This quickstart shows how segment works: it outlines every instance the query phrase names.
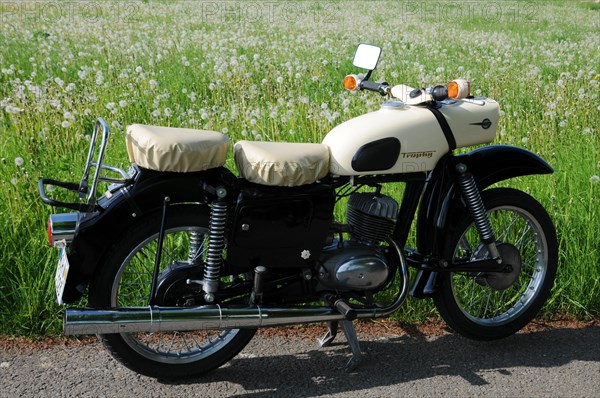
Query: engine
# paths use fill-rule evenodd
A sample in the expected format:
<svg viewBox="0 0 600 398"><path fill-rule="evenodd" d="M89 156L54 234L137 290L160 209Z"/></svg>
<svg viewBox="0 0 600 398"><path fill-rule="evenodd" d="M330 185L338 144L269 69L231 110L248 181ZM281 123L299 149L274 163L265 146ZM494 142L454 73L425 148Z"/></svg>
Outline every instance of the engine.
<svg viewBox="0 0 600 398"><path fill-rule="evenodd" d="M386 258L385 251L387 247L379 245L390 237L394 229L398 215L398 203L390 197L376 193L354 193L349 198L347 210L347 222L350 229L350 239L345 241L337 239L329 246L324 249L318 276L319 280L324 287L340 291L363 290L375 290L387 281L390 271Z"/></svg>

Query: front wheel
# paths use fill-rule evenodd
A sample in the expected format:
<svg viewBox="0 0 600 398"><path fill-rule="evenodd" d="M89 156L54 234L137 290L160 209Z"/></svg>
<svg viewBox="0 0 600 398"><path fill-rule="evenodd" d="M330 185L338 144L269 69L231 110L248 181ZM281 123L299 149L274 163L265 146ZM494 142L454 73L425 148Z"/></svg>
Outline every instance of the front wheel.
<svg viewBox="0 0 600 398"><path fill-rule="evenodd" d="M170 379L196 376L220 366L235 356L253 337L255 330L233 329L221 331L208 330L185 332L105 334L98 337L112 356L134 371L152 377ZM114 307L136 307L148 305L158 239L161 214L156 213L139 222L129 229L120 242L115 245L90 284L89 299L91 306L99 308ZM208 208L189 205L169 208L163 245L161 273L159 280L165 282L159 286L168 285L156 304L170 306L185 306L192 299L193 293L185 282L186 272L201 266L205 248L205 236L208 232Z"/></svg>
<svg viewBox="0 0 600 398"><path fill-rule="evenodd" d="M535 199L523 192L507 188L484 190L482 198L495 234L499 253L513 265L513 271L508 273L440 273L439 278L439 291L433 299L440 314L450 327L465 337L480 340L491 340L509 336L524 327L539 311L548 298L557 272L558 246L554 225L546 211ZM484 259L489 256L486 246L480 243L479 235L470 216L465 216L448 240L447 249L443 256L453 262Z"/></svg>

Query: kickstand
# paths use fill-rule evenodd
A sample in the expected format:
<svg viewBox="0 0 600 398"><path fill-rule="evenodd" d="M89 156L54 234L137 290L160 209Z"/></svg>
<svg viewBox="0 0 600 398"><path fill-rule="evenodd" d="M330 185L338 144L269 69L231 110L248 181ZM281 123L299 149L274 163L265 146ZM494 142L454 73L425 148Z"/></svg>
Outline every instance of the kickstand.
<svg viewBox="0 0 600 398"><path fill-rule="evenodd" d="M363 358L359 343L357 336L356 331L352 322L348 320L341 320L340 323L349 345L352 353L352 356L349 361L346 365L345 370L350 372L356 369L361 363Z"/></svg>
<svg viewBox="0 0 600 398"><path fill-rule="evenodd" d="M317 339L318 344L322 347L326 347L330 346L337 335L338 329L338 322L336 321L330 321L332 322L328 322L328 330L326 334L321 338Z"/></svg>

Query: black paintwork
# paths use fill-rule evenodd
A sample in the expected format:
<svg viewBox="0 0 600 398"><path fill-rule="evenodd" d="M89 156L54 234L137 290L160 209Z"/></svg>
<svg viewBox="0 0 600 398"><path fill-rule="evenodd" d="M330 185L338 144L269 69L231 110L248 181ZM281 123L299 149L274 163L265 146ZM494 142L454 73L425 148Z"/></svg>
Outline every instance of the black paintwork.
<svg viewBox="0 0 600 398"><path fill-rule="evenodd" d="M172 207L184 204L198 206L209 217L209 203L213 200L216 187L223 186L228 190L230 203L235 212L231 224L226 266L246 269L258 263L272 267L286 269L304 267L319 257L330 227L335 199L334 185L324 183L292 188L260 186L238 179L226 168L218 168L202 172L190 173L164 173L138 169L132 183L114 192L110 199L104 197L98 201L97 210L82 222L69 252L70 270L64 297L65 302L71 302L82 296L85 287L100 262L112 245L127 234L128 228L140 218L160 211L165 196L170 196ZM398 222L392 237L404 246L417 208L420 203L417 221L417 248L422 255L438 259L444 252L445 237L466 213L460 194L455 184L455 166L459 163L465 164L481 190L499 181L523 175L553 173L551 166L538 156L521 148L506 146L488 146L460 156L447 155L442 158L425 183L425 173L360 177L355 178L355 183L367 185L398 181L407 183ZM417 298L435 293L435 272L421 271L412 291ZM311 254L309 263L300 256L302 250L309 250ZM250 225L249 233L240 230L245 223Z"/></svg>
<svg viewBox="0 0 600 398"><path fill-rule="evenodd" d="M222 167L201 172L187 173L157 172L139 168L132 183L115 192L110 199L103 197L98 201L97 211L87 216L79 226L76 238L69 249L68 255L70 267L63 300L67 303L73 302L82 296L86 286L100 262L112 245L125 235L132 224L149 214L161 211L165 196L170 196L171 207L186 203L195 203L206 210L207 218L209 214L209 207L202 203L211 199L207 197L207 187L222 185L230 186L234 191L236 177L228 170Z"/></svg>
<svg viewBox="0 0 600 398"><path fill-rule="evenodd" d="M227 252L227 261L241 268L262 265L268 268L282 268L307 267L319 258L331 225L336 192L332 186L321 184L315 184L298 187L271 187L252 184L242 189L239 194L232 224ZM300 255L306 250L311 254L306 260Z"/></svg>
<svg viewBox="0 0 600 398"><path fill-rule="evenodd" d="M378 171L391 169L396 163L400 153L401 147L399 139L395 137L389 137L367 143L359 148L353 157L351 165L354 170L359 172L364 171Z"/></svg>
<svg viewBox="0 0 600 398"><path fill-rule="evenodd" d="M554 170L546 161L537 155L522 148L500 145L494 145L480 148L463 155L454 156L449 154L442 158L432 172L421 201L417 224L417 246L420 253L427 256L440 258L447 249L445 237L453 233L453 229L458 223L461 218L468 216L468 212L463 203L460 192L455 183L455 166L459 163L465 164L468 171L472 173L478 187L481 191L498 182L519 176L539 174L551 174ZM428 289L414 292L415 297L427 297L435 293L435 282L436 274L429 271L419 272L413 291L417 286Z"/></svg>

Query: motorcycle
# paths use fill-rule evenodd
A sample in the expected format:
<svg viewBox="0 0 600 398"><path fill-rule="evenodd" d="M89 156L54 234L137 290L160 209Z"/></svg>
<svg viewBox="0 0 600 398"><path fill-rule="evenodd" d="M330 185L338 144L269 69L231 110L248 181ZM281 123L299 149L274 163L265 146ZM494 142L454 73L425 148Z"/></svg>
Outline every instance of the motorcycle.
<svg viewBox="0 0 600 398"><path fill-rule="evenodd" d="M322 346L330 345L341 326L353 354L347 368L354 369L362 361L354 320L386 317L398 310L409 294L416 298L432 298L442 318L453 330L469 338L483 340L499 339L517 332L537 314L550 294L557 269L557 234L548 213L533 197L519 190L491 186L513 177L554 172L546 160L522 148L499 145L482 146L465 154L454 154L457 148L489 143L495 138L499 119L499 104L492 99L470 95L470 83L463 79L423 89L369 80L382 52L378 46L360 44L352 64L367 71L365 75L347 75L343 84L348 90L376 92L386 98L380 109L351 119L333 128L321 143L237 142L232 150L239 177L224 166L231 143L227 137L217 132L135 124L127 128L126 145L132 167L127 171L103 163L109 132L107 124L100 118L94 129L83 176L79 183L40 179L39 193L46 204L75 211L50 215L48 222L49 243L60 250L56 279L57 303L70 304L87 294L87 308L67 308L64 317L64 334L97 334L107 350L128 368L154 378L192 377L213 370L233 358L249 343L258 328L325 322L329 332L319 341ZM80 195L73 203L47 197L47 185ZM404 186L399 201L381 191L386 185ZM404 248L415 217L416 249ZM335 204L346 207L345 222L334 219ZM100 182L108 186L102 195L97 194Z"/></svg>

